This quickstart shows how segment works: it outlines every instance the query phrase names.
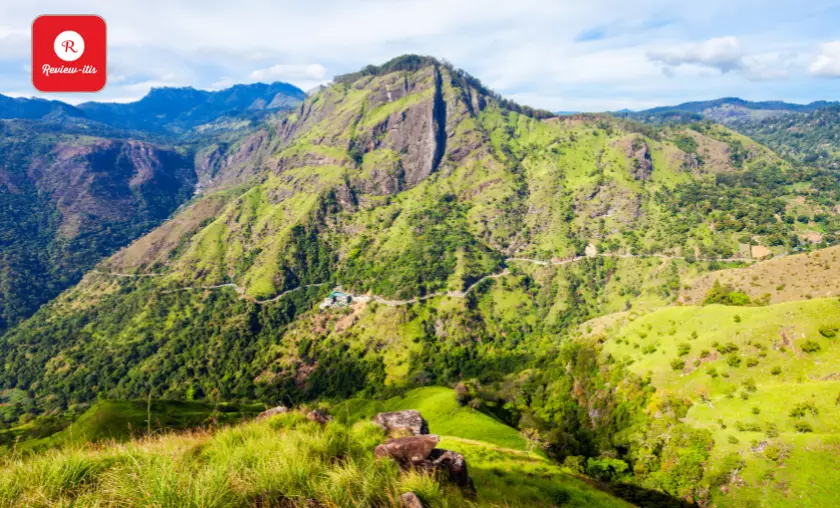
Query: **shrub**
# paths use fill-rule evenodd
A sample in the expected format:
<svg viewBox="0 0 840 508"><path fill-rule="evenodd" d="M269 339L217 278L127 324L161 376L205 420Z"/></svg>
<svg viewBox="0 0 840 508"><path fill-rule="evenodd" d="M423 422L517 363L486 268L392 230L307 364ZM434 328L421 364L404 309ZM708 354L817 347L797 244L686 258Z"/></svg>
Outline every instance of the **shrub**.
<svg viewBox="0 0 840 508"><path fill-rule="evenodd" d="M757 415L759 415L761 411L759 407L753 407L751 411L752 411L752 414Z"/></svg>
<svg viewBox="0 0 840 508"><path fill-rule="evenodd" d="M804 418L807 414L811 414L812 416L816 416L819 414L819 410L814 403L809 401L810 402L799 403L790 411L789 416L792 418Z"/></svg>
<svg viewBox="0 0 840 508"><path fill-rule="evenodd" d="M757 386L755 380L752 378L748 378L743 381L742 384L746 391L750 392L754 392L757 390Z"/></svg>
<svg viewBox="0 0 840 508"><path fill-rule="evenodd" d="M813 429L811 425L807 422L799 420L794 422L794 427L797 432L802 433L812 433Z"/></svg>
<svg viewBox="0 0 840 508"><path fill-rule="evenodd" d="M691 349L691 348L690 344L686 343L680 343L677 348L679 356L684 356L689 354Z"/></svg>
<svg viewBox="0 0 840 508"><path fill-rule="evenodd" d="M739 366L742 360L740 357L735 354L731 354L727 359L727 364L731 367L735 368Z"/></svg>
<svg viewBox="0 0 840 508"><path fill-rule="evenodd" d="M715 378L718 376L718 373L715 367L709 367L706 372L710 377Z"/></svg>
<svg viewBox="0 0 840 508"><path fill-rule="evenodd" d="M727 484L732 480L733 475L736 475L746 464L739 454L735 453L731 453L722 460L719 472L713 476L710 480L711 485L717 487Z"/></svg>
<svg viewBox="0 0 840 508"><path fill-rule="evenodd" d="M705 350L705 349L700 352L700 358L708 358L711 354L709 350Z"/></svg>
<svg viewBox="0 0 840 508"><path fill-rule="evenodd" d="M606 481L615 481L625 477L629 469L628 464L622 460L606 457L596 459L592 458L587 459L586 474L598 479Z"/></svg>
<svg viewBox="0 0 840 508"><path fill-rule="evenodd" d="M782 372L782 370L780 366L775 366L771 369L770 373L775 376L777 376L781 374Z"/></svg>
<svg viewBox="0 0 840 508"><path fill-rule="evenodd" d="M759 363L758 359L756 358L748 358L746 361L746 366L749 367L754 367L758 365Z"/></svg>
<svg viewBox="0 0 840 508"><path fill-rule="evenodd" d="M575 474L583 474L585 466L585 456L566 456L563 462L563 466Z"/></svg>
<svg viewBox="0 0 840 508"><path fill-rule="evenodd" d="M739 351L739 347L732 342L727 342L726 344L720 345L719 344L715 345L717 351L723 354L727 354Z"/></svg>
<svg viewBox="0 0 840 508"><path fill-rule="evenodd" d="M834 325L824 325L819 328L820 334L827 338L835 338L838 331L838 326Z"/></svg>
<svg viewBox="0 0 840 508"><path fill-rule="evenodd" d="M738 444L739 442L739 440L733 435L729 435L728 438L728 442L731 444Z"/></svg>
<svg viewBox="0 0 840 508"><path fill-rule="evenodd" d="M803 352L810 353L814 353L820 351L821 347L819 343L813 340L808 339L802 344L800 348Z"/></svg>
<svg viewBox="0 0 840 508"><path fill-rule="evenodd" d="M733 316L735 317L733 318L735 323L741 323L741 316L737 314Z"/></svg>

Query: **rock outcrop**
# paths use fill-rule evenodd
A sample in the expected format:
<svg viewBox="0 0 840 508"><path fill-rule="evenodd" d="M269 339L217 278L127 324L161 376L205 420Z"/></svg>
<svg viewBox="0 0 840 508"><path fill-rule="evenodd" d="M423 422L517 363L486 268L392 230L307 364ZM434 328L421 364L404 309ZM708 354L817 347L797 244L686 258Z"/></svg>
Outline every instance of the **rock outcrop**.
<svg viewBox="0 0 840 508"><path fill-rule="evenodd" d="M271 417L277 415L286 413L290 410L286 407L281 405L269 409L259 414L256 418L257 421L263 420Z"/></svg>
<svg viewBox="0 0 840 508"><path fill-rule="evenodd" d="M374 453L377 458L389 457L397 461L403 467L421 464L424 460L428 458L439 442L439 435L421 435L390 439L386 443L376 446Z"/></svg>
<svg viewBox="0 0 840 508"><path fill-rule="evenodd" d="M413 492L408 492L398 497L399 505L402 508L423 508L423 504L417 495Z"/></svg>
<svg viewBox="0 0 840 508"><path fill-rule="evenodd" d="M653 171L653 167L651 155L647 143L640 139L636 139L631 144L628 151L628 155L631 161L631 172L635 180L649 180Z"/></svg>
<svg viewBox="0 0 840 508"><path fill-rule="evenodd" d="M333 419L329 414L319 409L314 409L307 414L307 419L318 423L324 425Z"/></svg>
<svg viewBox="0 0 840 508"><path fill-rule="evenodd" d="M380 458L390 458L396 461L402 469L416 469L432 472L470 492L474 492L473 482L468 473L467 465L464 456L454 451L436 448L440 436L423 433L416 435L391 439L375 448L375 457ZM375 417L374 422L383 427L386 431L394 429L405 430L417 429L427 431L427 424L418 411L411 410L391 413L380 413Z"/></svg>
<svg viewBox="0 0 840 508"><path fill-rule="evenodd" d="M463 455L453 451L440 449L435 448L428 458L432 463L434 469L443 473L447 476L449 481L461 487L469 488L473 488L473 483L468 473L466 461Z"/></svg>
<svg viewBox="0 0 840 508"><path fill-rule="evenodd" d="M374 417L374 423L383 428L389 434L403 432L408 432L413 435L423 435L429 433L428 423L417 410L405 410L401 411L380 413Z"/></svg>

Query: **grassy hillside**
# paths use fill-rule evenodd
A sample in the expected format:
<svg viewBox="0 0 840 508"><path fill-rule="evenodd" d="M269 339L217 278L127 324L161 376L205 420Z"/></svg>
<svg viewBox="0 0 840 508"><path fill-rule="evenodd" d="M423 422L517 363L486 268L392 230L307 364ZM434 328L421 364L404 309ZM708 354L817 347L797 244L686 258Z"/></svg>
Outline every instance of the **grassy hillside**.
<svg viewBox="0 0 840 508"><path fill-rule="evenodd" d="M629 505L593 488L540 458L497 450L480 443L464 443L454 438L444 438L442 445L465 453L478 495L472 500L453 487L438 483L433 477L414 472L400 473L394 462L373 460L373 448L385 439L381 430L368 422L349 427L334 422L323 427L307 420L299 413L291 413L258 423L249 423L212 432L174 434L120 444L72 447L35 456L3 458L0 476L0 506L88 505L230 507L262 505L300 506L316 504L323 506L398 506L398 495L413 490L427 506L555 506L558 500L565 506L592 507L620 507Z"/></svg>
<svg viewBox="0 0 840 508"><path fill-rule="evenodd" d="M675 307L636 317L629 315L604 333L603 354L624 365L630 371L648 378L657 391L648 412L661 410L655 401L677 398L690 406L683 420L690 426L710 433L714 443L704 481L709 483L717 506L745 506L752 502L762 506L789 506L794 499L800 506L828 506L837 495L832 465L838 458L840 382L840 345L835 341L840 323L840 302L834 297L759 307L732 307L713 305L702 307Z"/></svg>
<svg viewBox="0 0 840 508"><path fill-rule="evenodd" d="M335 406L332 411L340 421L351 422L370 419L379 412L417 409L428 422L430 433L439 434L469 440L481 441L503 448L522 451L526 450L527 443L517 430L485 414L458 404L455 393L452 389L443 387L424 387L408 391L404 396L391 398L385 401L379 401L368 399L349 399Z"/></svg>

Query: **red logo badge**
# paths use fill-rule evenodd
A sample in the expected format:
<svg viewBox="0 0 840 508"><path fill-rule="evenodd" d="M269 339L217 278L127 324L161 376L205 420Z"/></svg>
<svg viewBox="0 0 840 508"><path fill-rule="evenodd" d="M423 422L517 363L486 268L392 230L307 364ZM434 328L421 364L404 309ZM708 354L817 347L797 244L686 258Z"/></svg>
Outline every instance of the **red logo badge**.
<svg viewBox="0 0 840 508"><path fill-rule="evenodd" d="M32 26L32 79L34 87L41 92L96 92L104 88L106 81L106 24L101 17L93 15L44 15L35 19Z"/></svg>

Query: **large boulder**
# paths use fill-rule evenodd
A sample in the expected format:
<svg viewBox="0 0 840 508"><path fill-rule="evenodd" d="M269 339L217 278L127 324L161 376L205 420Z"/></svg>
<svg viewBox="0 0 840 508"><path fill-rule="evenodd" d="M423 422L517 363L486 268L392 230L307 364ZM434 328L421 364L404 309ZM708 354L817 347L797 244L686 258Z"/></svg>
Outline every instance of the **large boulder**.
<svg viewBox="0 0 840 508"><path fill-rule="evenodd" d="M375 448L375 456L379 458L389 457L397 461L401 466L406 467L419 464L426 460L439 442L439 435L421 435L390 439L383 444L379 445Z"/></svg>
<svg viewBox="0 0 840 508"><path fill-rule="evenodd" d="M423 508L423 504L417 495L413 492L408 492L401 495L398 499L400 508Z"/></svg>
<svg viewBox="0 0 840 508"><path fill-rule="evenodd" d="M276 415L288 413L289 409L287 407L280 405L267 410L259 414L256 418L258 421L266 419Z"/></svg>
<svg viewBox="0 0 840 508"><path fill-rule="evenodd" d="M374 418L374 423L383 428L387 433L402 432L406 431L413 435L424 435L429 434L428 423L417 410L403 410L405 411L387 412L377 414Z"/></svg>
<svg viewBox="0 0 840 508"><path fill-rule="evenodd" d="M430 454L428 458L431 462L434 470L442 473L452 482L461 487L473 488L473 483L468 474L467 465L464 456L459 453L453 451L440 449L435 448Z"/></svg>
<svg viewBox="0 0 840 508"><path fill-rule="evenodd" d="M307 414L307 419L318 423L324 425L333 419L329 414L323 411L318 409L314 409Z"/></svg>

